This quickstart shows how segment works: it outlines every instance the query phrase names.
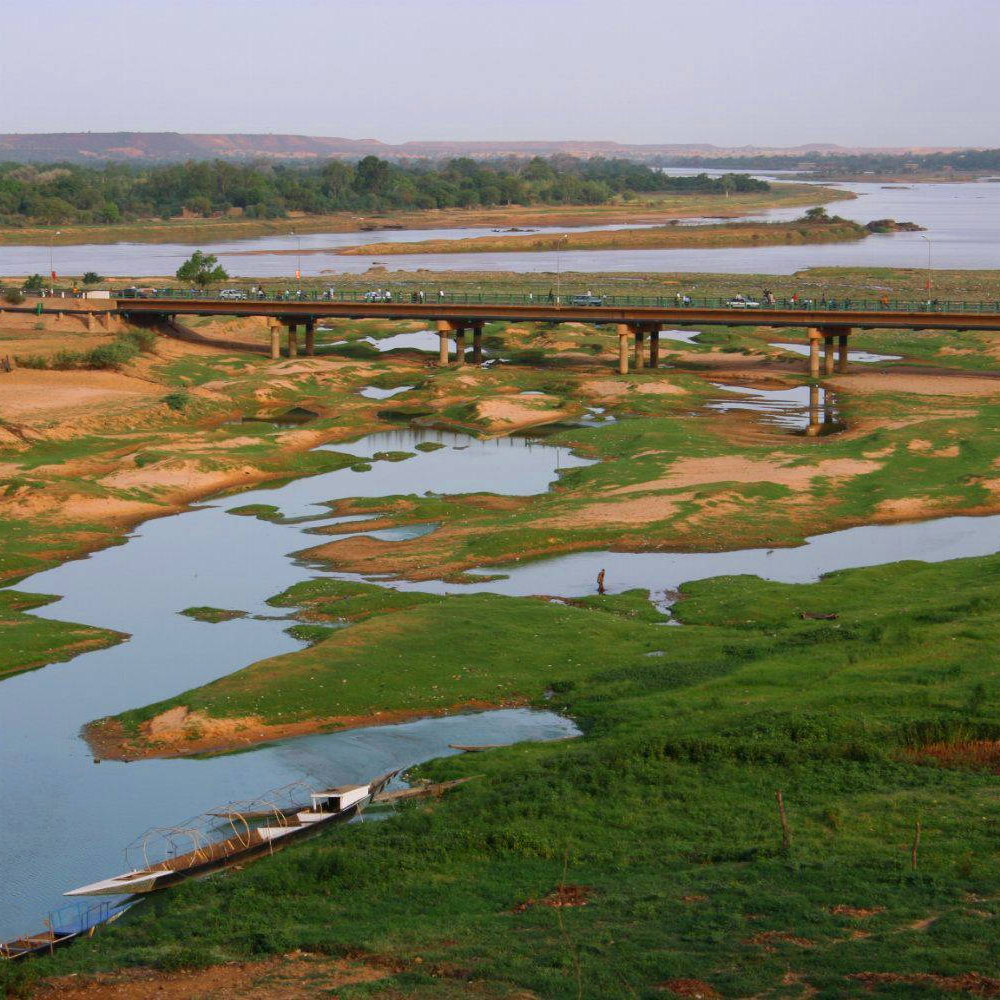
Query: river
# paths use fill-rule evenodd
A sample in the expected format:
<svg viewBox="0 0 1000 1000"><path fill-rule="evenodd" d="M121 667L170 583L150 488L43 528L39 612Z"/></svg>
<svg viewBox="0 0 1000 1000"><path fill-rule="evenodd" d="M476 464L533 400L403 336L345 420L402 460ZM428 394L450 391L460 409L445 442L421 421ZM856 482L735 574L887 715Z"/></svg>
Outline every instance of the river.
<svg viewBox="0 0 1000 1000"><path fill-rule="evenodd" d="M844 183L835 185L858 196L853 200L832 203L829 211L862 223L881 218L915 222L927 228L925 234L905 233L874 235L856 243L711 249L561 251L558 264L554 253L530 252L344 257L331 252L302 254L301 269L305 276L363 273L376 262L398 270L555 272L557 267L565 272L673 272L789 274L805 268L834 266L924 268L927 264L927 236L931 241L931 266L944 269L994 269L1000 260L1000 183L985 182L913 184ZM169 244L99 244L56 247L52 253L56 271L71 274L87 271L138 276L170 275L196 248L215 253L233 275L270 277L294 274L298 260L295 253L248 255L248 251L294 251L299 244L294 236L269 237L203 245ZM302 251L376 242L413 242L426 239L475 237L490 234L485 228L314 234L300 236ZM0 276L49 271L49 246L13 246L0 248ZM773 210L753 217L777 221L798 217L802 208ZM568 231L568 226L534 230L541 233ZM629 227L616 225L583 229Z"/></svg>
<svg viewBox="0 0 1000 1000"><path fill-rule="evenodd" d="M501 711L294 739L243 754L206 760L155 760L95 765L77 733L93 719L177 694L264 658L302 647L285 632L289 620L266 604L267 597L324 571L295 559L293 553L318 542L308 530L322 520L336 524L325 503L342 497L485 491L526 496L544 492L563 469L585 466L589 461L557 447L522 437L485 441L443 432L400 429L329 448L369 458L379 451L411 451L424 440L445 446L398 462L376 461L366 473L344 469L201 504L190 511L146 522L127 541L19 582L17 590L63 596L36 614L116 629L132 635L127 642L0 682L0 876L4 897L0 912L0 939L35 928L64 890L120 871L123 846L151 826L171 825L229 800L250 798L299 778L318 783L353 781L450 752L447 743L502 743L573 735L576 727L556 715L524 710ZM579 553L513 566L500 579L455 583L372 580L382 585L443 593L485 591L513 595L545 594L571 596L592 593L598 569L605 569L610 592L640 587L666 609L670 592L686 581L742 572L788 582L807 582L830 570L917 558L932 561L1000 551L1000 517L938 519L918 524L862 527L815 537L798 548L701 553ZM230 514L229 509L251 503L272 504L288 517L313 516L308 523L289 524ZM253 616L216 624L197 621L177 613L196 604L235 609ZM376 537L403 542L427 526L371 531Z"/></svg>

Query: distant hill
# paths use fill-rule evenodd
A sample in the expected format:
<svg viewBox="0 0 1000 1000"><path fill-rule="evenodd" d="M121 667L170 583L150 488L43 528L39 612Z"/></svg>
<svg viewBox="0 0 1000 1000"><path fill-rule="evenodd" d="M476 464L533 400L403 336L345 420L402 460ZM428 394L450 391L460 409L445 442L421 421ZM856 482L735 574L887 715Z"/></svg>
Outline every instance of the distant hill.
<svg viewBox="0 0 1000 1000"><path fill-rule="evenodd" d="M390 159L408 159L468 156L479 159L506 156L548 156L560 154L584 157L600 156L647 160L676 157L712 159L768 155L803 156L822 154L848 155L861 153L910 154L953 151L939 148L862 149L819 143L788 147L721 147L705 143L628 145L609 141L414 141L391 145L377 140L273 134L218 134L122 132L112 133L86 132L74 133L0 134L0 161L100 163L106 162L157 163L218 158L237 161L268 159L312 161L331 158L355 159L371 154Z"/></svg>

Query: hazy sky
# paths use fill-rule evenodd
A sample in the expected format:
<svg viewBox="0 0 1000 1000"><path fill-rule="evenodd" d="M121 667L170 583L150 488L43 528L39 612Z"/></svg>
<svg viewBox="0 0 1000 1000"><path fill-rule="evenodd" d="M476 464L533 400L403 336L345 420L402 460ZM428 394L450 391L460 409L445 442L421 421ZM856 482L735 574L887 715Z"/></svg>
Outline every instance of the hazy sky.
<svg viewBox="0 0 1000 1000"><path fill-rule="evenodd" d="M612 139L624 142L711 142L722 145L787 145L820 141L854 145L1000 145L1000 3L993 0L497 0L95 0L36 0L11 4L4 16L5 45L0 61L0 131L109 131L284 132L384 139Z"/></svg>

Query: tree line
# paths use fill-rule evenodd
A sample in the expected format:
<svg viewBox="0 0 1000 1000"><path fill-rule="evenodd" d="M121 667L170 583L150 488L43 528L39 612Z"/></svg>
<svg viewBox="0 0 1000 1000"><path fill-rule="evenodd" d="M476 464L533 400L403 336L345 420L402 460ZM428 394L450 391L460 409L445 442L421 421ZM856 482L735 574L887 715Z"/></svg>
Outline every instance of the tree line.
<svg viewBox="0 0 1000 1000"><path fill-rule="evenodd" d="M562 157L484 162L461 157L442 163L398 164L370 155L355 163L334 159L318 165L266 164L241 165L218 160L145 167L118 165L91 167L68 164L0 164L0 225L8 226L112 223L193 215L205 217L236 213L251 218L281 218L292 212L320 215L342 211L377 212L391 210L491 207L515 204L602 204L617 198L657 192L699 193L768 190L769 184L744 175L669 177L655 169L623 159L578 159Z"/></svg>
<svg viewBox="0 0 1000 1000"><path fill-rule="evenodd" d="M899 172L913 165L921 170L930 171L946 170L975 172L1000 171L1000 149L975 150L967 149L950 152L916 153L888 153L876 152L852 154L822 153L771 154L708 158L702 157L664 158L663 162L667 165L759 170L778 169L798 169L802 163L814 164L816 169L828 173L856 174L866 172Z"/></svg>

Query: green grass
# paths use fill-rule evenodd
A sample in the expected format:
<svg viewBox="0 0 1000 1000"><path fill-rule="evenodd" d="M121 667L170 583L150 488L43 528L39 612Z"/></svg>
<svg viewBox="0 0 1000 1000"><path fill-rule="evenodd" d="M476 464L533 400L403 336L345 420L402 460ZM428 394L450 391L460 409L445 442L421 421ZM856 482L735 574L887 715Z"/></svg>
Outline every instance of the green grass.
<svg viewBox="0 0 1000 1000"><path fill-rule="evenodd" d="M572 715L587 735L576 742L511 748L436 762L420 770L428 778L486 775L435 804L405 807L388 822L341 830L235 874L185 886L144 906L122 924L56 959L56 969L86 970L133 963L168 963L189 948L211 962L302 948L330 955L378 955L407 971L345 995L448 995L448 969L465 969L485 987L551 997L654 997L663 981L695 977L728 996L789 995L787 976L829 998L863 992L853 976L866 972L1000 975L995 939L1000 910L996 778L986 771L937 767L910 755L929 742L1000 738L994 649L1000 637L1000 556L930 565L912 563L837 573L811 585L781 585L741 576L688 585L676 610L685 628L656 625L635 594L585 600L577 607L491 596L432 598L405 607L365 605L372 594L322 580L291 589L278 603L302 603L315 620L355 601L362 620L305 651L270 661L183 698L193 707L286 712L443 704L470 694L525 698ZM563 881L588 887L589 905L564 911L516 905L554 891ZM774 794L784 793L792 834L790 850L783 850ZM888 987L878 995L950 996L948 989ZM924 829L917 870L909 862L916 820ZM802 611L838 611L837 621L802 620ZM267 687L251 693L266 664L272 667ZM868 917L843 912L843 907L872 909Z"/></svg>
<svg viewBox="0 0 1000 1000"><path fill-rule="evenodd" d="M110 646L124 640L126 636L110 630L36 617L26 613L56 601L57 597L0 590L0 679L51 663L69 660L84 652Z"/></svg>
<svg viewBox="0 0 1000 1000"><path fill-rule="evenodd" d="M229 621L246 616L246 612L237 610L223 609L207 606L197 606L184 609L179 613L196 620L214 624Z"/></svg>

